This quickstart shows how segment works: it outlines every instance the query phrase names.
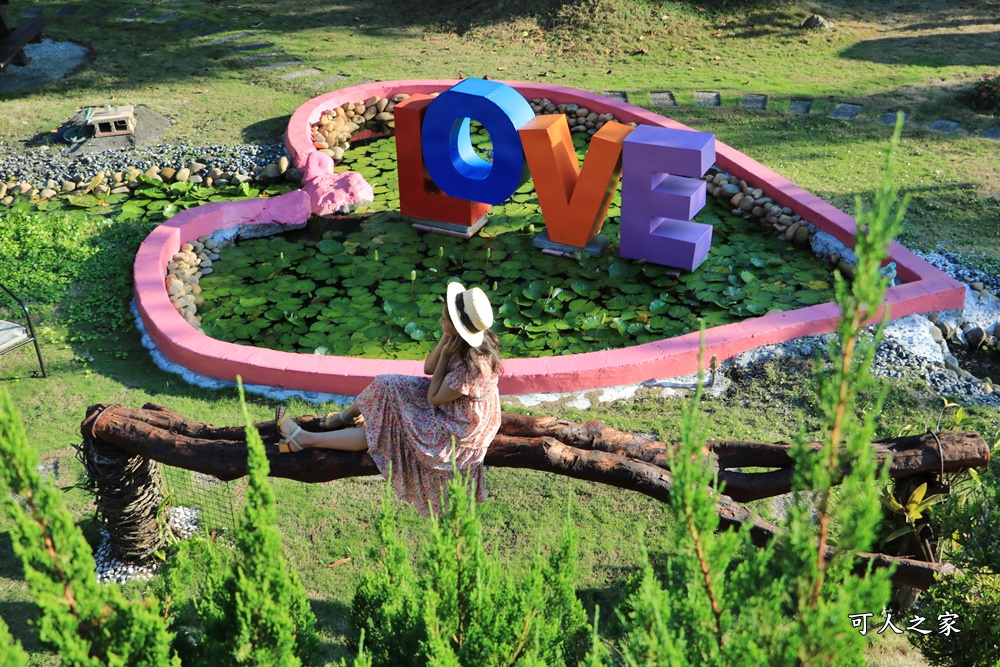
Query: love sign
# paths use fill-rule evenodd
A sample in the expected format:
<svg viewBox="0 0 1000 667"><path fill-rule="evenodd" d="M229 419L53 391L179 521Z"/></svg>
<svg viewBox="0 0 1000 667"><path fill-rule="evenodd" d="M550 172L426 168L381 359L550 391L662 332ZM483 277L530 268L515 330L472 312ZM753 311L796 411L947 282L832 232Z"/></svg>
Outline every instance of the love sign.
<svg viewBox="0 0 1000 667"><path fill-rule="evenodd" d="M434 223L440 229L468 236L483 226L491 204L502 204L531 176L546 225L542 241L571 249L592 249L618 184L622 180L620 255L692 271L705 259L711 244L712 226L690 221L706 202L706 184L701 178L715 161L714 134L649 126L633 127L610 121L594 134L582 168L579 164L564 115L535 116L528 102L512 86L492 81L468 78L437 96L415 94L394 106L401 214ZM490 135L493 146L493 162L478 156L471 142L471 119L479 122Z"/></svg>

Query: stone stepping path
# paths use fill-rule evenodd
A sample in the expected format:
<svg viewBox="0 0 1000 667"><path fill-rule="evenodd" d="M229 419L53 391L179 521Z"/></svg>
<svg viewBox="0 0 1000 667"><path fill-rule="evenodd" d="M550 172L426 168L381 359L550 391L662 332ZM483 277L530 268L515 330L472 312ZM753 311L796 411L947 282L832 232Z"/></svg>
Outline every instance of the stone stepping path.
<svg viewBox="0 0 1000 667"><path fill-rule="evenodd" d="M838 103L827 117L835 119L855 120L864 108L861 104ZM740 105L742 109L752 111L766 111L769 95L754 93L743 93ZM652 107L678 107L674 91L648 91ZM694 91L697 107L721 107L721 93L714 91ZM306 84L310 89L328 89L350 78L347 74L339 72ZM308 66L279 75L283 81L294 81L323 74L323 69ZM960 123L949 119L937 119L927 129L940 134L953 135L961 128ZM809 115L814 100L805 98L791 98L786 113L798 115ZM268 72L304 65L300 60L289 59L276 62L268 62L254 67L255 71ZM240 61L250 64L283 56L284 52L279 50L241 56ZM263 41L230 46L234 54L273 47L274 42ZM136 8L113 20L135 22L149 14L150 8ZM150 25L163 25L180 19L183 13L170 11L149 20ZM104 19L118 8L102 5L85 17L87 21ZM253 36L253 32L238 32L213 39L215 44L224 44ZM83 4L61 6L54 16L61 18L73 17L79 13ZM1000 143L1000 125L988 127L978 136L982 139ZM178 24L176 29L187 30L206 24L206 18L192 17ZM196 33L197 37L207 37L232 29L228 24L220 24ZM885 125L895 125L897 111L890 109L880 114L876 121ZM39 18L43 13L43 7L31 6L21 12L24 19ZM628 91L604 91L603 95L616 101L628 102ZM377 78L363 78L353 85L360 85L378 82ZM912 114L904 112L904 122L908 121Z"/></svg>
<svg viewBox="0 0 1000 667"><path fill-rule="evenodd" d="M802 115L806 115L810 113L812 104L812 100L808 99L797 99L793 98L789 103L787 113Z"/></svg>
<svg viewBox="0 0 1000 667"><path fill-rule="evenodd" d="M28 7L23 10L22 15L23 19L31 19L40 18L43 13L43 8L39 7Z"/></svg>
<svg viewBox="0 0 1000 667"><path fill-rule="evenodd" d="M302 64L299 60L289 60L258 66L253 69L260 71L272 71L280 69L287 69L287 68Z"/></svg>
<svg viewBox="0 0 1000 667"><path fill-rule="evenodd" d="M198 33L197 32L197 36L204 37L219 33L231 28L226 24L221 24L223 25L216 26L205 31Z"/></svg>
<svg viewBox="0 0 1000 667"><path fill-rule="evenodd" d="M213 40L214 44L220 44L241 39L252 36L253 33L244 32L242 33L236 33L220 37Z"/></svg>
<svg viewBox="0 0 1000 667"><path fill-rule="evenodd" d="M717 107L721 106L721 94L717 92L695 91L695 97L697 106L702 107Z"/></svg>
<svg viewBox="0 0 1000 667"><path fill-rule="evenodd" d="M252 63L280 56L285 55L283 51L273 51L267 53L246 55L241 57L240 60L245 63Z"/></svg>
<svg viewBox="0 0 1000 667"><path fill-rule="evenodd" d="M149 12L148 8L145 9L141 8L139 9L135 9L122 16L118 17L117 20L126 21L137 21L141 17L145 15Z"/></svg>
<svg viewBox="0 0 1000 667"><path fill-rule="evenodd" d="M300 70L281 75L279 78L286 81L294 80L302 77L315 75L322 73L322 70L314 68L308 68L306 69Z"/></svg>
<svg viewBox="0 0 1000 667"><path fill-rule="evenodd" d="M944 134L953 134L959 129L960 123L950 120L944 119L940 119L933 122L929 127L930 130L936 132Z"/></svg>
<svg viewBox="0 0 1000 667"><path fill-rule="evenodd" d="M151 24L156 24L158 25L167 23L177 19L182 15L178 12L169 12L155 18L150 21Z"/></svg>
<svg viewBox="0 0 1000 667"><path fill-rule="evenodd" d="M678 106L676 100L672 91L653 91L649 93L651 102L654 106L665 107L674 107Z"/></svg>
<svg viewBox="0 0 1000 667"><path fill-rule="evenodd" d="M88 20L94 20L101 19L105 17L116 9L113 7L101 7L87 17Z"/></svg>
<svg viewBox="0 0 1000 667"><path fill-rule="evenodd" d="M233 46L231 50L234 52L238 52L262 49L275 46L273 42L264 41L266 42L260 42Z"/></svg>
<svg viewBox="0 0 1000 667"><path fill-rule="evenodd" d="M897 110L890 110L880 116L878 122L886 125L895 126L897 115ZM904 123L908 120L911 114L903 111L903 117Z"/></svg>
<svg viewBox="0 0 1000 667"><path fill-rule="evenodd" d="M859 115L862 109L862 105L843 103L839 103L827 117L838 119L853 120Z"/></svg>
<svg viewBox="0 0 1000 667"><path fill-rule="evenodd" d="M343 73L339 73L325 78L309 84L309 88L317 89L321 88L325 88L334 83L349 78L349 75Z"/></svg>
<svg viewBox="0 0 1000 667"><path fill-rule="evenodd" d="M182 30L187 30L202 24L205 23L205 19L199 17L195 17L186 21L185 21L177 26L177 29Z"/></svg>

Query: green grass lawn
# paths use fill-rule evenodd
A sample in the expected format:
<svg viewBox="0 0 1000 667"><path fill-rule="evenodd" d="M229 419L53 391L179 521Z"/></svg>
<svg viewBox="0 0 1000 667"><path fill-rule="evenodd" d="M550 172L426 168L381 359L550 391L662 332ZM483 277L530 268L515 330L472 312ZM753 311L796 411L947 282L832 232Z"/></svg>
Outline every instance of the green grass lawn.
<svg viewBox="0 0 1000 667"><path fill-rule="evenodd" d="M1000 67L1000 35L993 20L1000 2L950 3L944 8L907 1L875 14L862 2L758 3L661 3L591 0L580 4L499 2L484 6L381 0L336 5L310 0L265 5L165 0L152 6L151 15L173 11L246 32L327 75L343 71L349 79L442 78L469 76L544 81L597 91L626 90L631 102L649 107L648 91L673 90L681 106L660 112L717 137L843 209L870 194L879 177L890 128L873 121L885 110L901 108L913 113L900 146L901 183L913 196L901 240L913 247L975 253L988 265L1000 258L1000 168L996 144L976 137L997 120L972 113L956 102L956 92L983 73ZM9 149L25 139L38 143L82 105L142 103L173 119L163 142L200 144L279 141L290 113L319 90L251 68L215 39L137 22L124 30L110 19L131 9L123 5L106 19L88 23L85 6L74 19L53 18L61 4L12 2L11 16L30 5L46 9L48 38L77 40L91 48L93 60L71 78L35 90L0 97L0 141ZM94 336L66 314L71 296L56 306L37 309L50 379L33 378L35 359L28 349L0 357L0 382L10 389L41 459L60 461L59 484L73 512L96 540L92 500L78 485L82 472L74 451L86 407L98 403L159 403L194 419L219 425L241 423L235 390L201 390L155 367L135 332ZM486 473L491 499L481 508L488 545L511 568L521 567L525 553L554 544L568 505L580 532L579 592L589 612L600 604L603 620L621 597L622 586L640 562L643 542L655 559L667 552L668 513L658 504L635 494L528 471L492 469ZM365 567L383 486L367 479L310 485L274 480L286 553L310 590L330 661L347 654L347 614L356 581ZM710 437L787 441L801 428L813 435L820 420L801 371L773 368L742 380L722 398L705 399ZM618 428L673 440L678 432L681 402L648 390L627 401L580 411L558 402L531 409L578 421L598 419ZM11 548L8 524L0 519L0 613L40 666L58 663L38 642L27 624L36 615ZM880 436L937 425L942 403L922 386L885 381L890 396L879 418ZM872 643L871 664L925 665L919 653L877 637ZM966 424L991 441L1000 427L1000 410L972 407ZM410 508L401 508L401 524L409 544L416 547L427 527ZM852 123L825 118L838 101L864 104L863 116ZM769 94L768 112L748 112L736 107L744 91ZM805 31L796 27L814 10L836 21L836 31ZM968 136L940 136L925 129L936 118L959 120ZM720 91L724 108L704 110L693 105L695 90ZM791 97L814 98L813 114L806 118L783 113ZM261 421L273 413L273 401L250 396L251 417ZM333 407L291 402L290 413L323 413ZM859 409L873 410L874 398L865 395ZM91 294L102 285L73 285ZM763 500L755 508L767 515L771 505Z"/></svg>

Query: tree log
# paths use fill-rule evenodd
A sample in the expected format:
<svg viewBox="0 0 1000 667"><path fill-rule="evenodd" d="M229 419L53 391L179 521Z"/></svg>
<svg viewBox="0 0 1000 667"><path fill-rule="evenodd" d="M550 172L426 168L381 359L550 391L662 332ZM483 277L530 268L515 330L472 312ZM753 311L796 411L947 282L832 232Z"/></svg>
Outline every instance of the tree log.
<svg viewBox="0 0 1000 667"><path fill-rule="evenodd" d="M667 503L674 483L669 469L670 452L677 446L615 430L595 420L580 425L552 417L535 417L504 412L500 430L487 452L484 463L491 466L533 469L632 490ZM84 439L99 440L124 450L169 465L232 480L248 474L244 427L216 427L191 420L160 406L148 403L140 411L116 405L92 405L80 427ZM738 441L709 441L706 445L706 461L717 468L728 495L715 494L722 527L733 529L747 526L754 544L761 547L780 537L779 528L753 514L737 502L778 495L790 489L791 471L790 444ZM879 462L890 461L890 476L902 477L925 471L951 472L989 465L989 448L978 434L966 432L942 432L873 442ZM379 473L368 453L312 449L293 455L283 455L269 448L270 475L314 483ZM956 571L954 566L874 554L857 554L855 570L861 574L869 567L895 566L893 581L926 591L938 576ZM272 420L255 425L265 443L276 443L280 438ZM320 419L308 416L297 419L305 430L320 430ZM772 471L757 473L737 472L730 468L750 466L778 468Z"/></svg>

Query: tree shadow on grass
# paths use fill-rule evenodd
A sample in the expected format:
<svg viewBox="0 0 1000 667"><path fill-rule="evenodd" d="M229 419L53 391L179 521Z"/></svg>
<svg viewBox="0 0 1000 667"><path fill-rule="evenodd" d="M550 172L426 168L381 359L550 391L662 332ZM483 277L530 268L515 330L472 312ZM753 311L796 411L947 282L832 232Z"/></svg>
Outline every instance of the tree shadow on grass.
<svg viewBox="0 0 1000 667"><path fill-rule="evenodd" d="M324 635L343 638L343 641L321 641L321 649L323 660L329 664L338 662L342 657L347 658L349 663L357 652L356 639L357 633L351 623L351 611L349 606L336 601L311 599L310 604L317 619L317 628Z"/></svg>
<svg viewBox="0 0 1000 667"><path fill-rule="evenodd" d="M276 137L281 138L286 130L290 116L279 116L258 121L245 126L242 131L242 140L247 143L264 143L273 142Z"/></svg>
<svg viewBox="0 0 1000 667"><path fill-rule="evenodd" d="M933 67L964 66L987 66L994 67L1000 65L1000 30L968 34L939 34L899 37L886 37L858 42L841 52L840 56L847 59L878 63Z"/></svg>

